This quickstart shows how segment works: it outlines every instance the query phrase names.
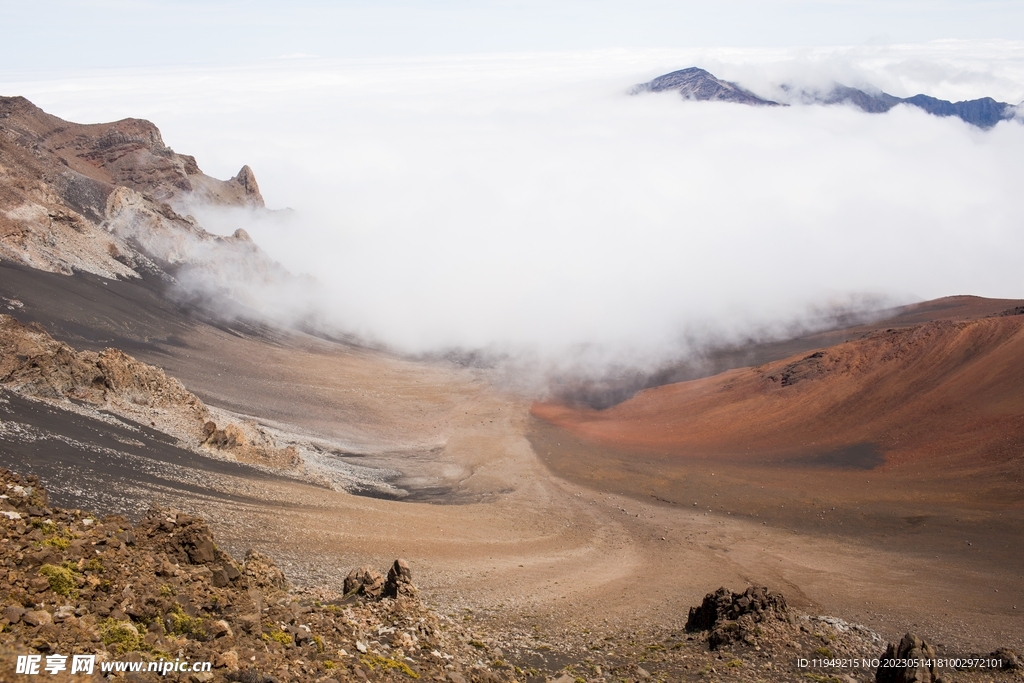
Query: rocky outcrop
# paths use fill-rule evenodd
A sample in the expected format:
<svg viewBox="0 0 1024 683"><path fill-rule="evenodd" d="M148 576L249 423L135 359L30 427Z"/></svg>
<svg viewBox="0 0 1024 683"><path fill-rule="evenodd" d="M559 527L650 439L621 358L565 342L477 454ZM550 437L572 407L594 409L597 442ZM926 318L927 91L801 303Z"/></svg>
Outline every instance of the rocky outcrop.
<svg viewBox="0 0 1024 683"><path fill-rule="evenodd" d="M753 644L759 631L758 626L767 622L778 622L791 623L786 602L782 595L776 594L763 587L749 587L742 593L734 593L722 586L715 592L706 595L701 605L690 609L685 629L690 632L709 631L708 641L710 649L715 650L734 642L741 641Z"/></svg>
<svg viewBox="0 0 1024 683"><path fill-rule="evenodd" d="M344 580L344 591L346 596L361 595L371 598L377 598L383 595L385 584L385 579L381 573L369 566L363 566L352 570Z"/></svg>
<svg viewBox="0 0 1024 683"><path fill-rule="evenodd" d="M254 423L246 425L247 429L235 424L229 424L220 429L214 421L206 421L203 427L204 438L202 445L210 450L228 455L235 460L252 464L259 464L281 469L294 468L300 465L302 461L295 447L277 448L272 437Z"/></svg>
<svg viewBox="0 0 1024 683"><path fill-rule="evenodd" d="M203 422L208 414L206 406L177 380L166 375L162 369L141 362L117 349L107 349L101 352L77 351L63 342L56 341L39 326L22 324L9 315L0 314L0 385L27 395L46 399L78 401L119 414L146 425L158 426L161 430L192 443L199 443Z"/></svg>
<svg viewBox="0 0 1024 683"><path fill-rule="evenodd" d="M407 561L403 559L396 559L389 571L383 593L385 597L394 598L404 597L415 598L418 592L416 587L412 581L412 574L411 569Z"/></svg>
<svg viewBox="0 0 1024 683"><path fill-rule="evenodd" d="M889 643L876 674L876 683L935 683L945 680L937 673L933 662L937 656L934 647L914 634L907 633L898 644ZM899 665L886 666L887 663L899 663Z"/></svg>
<svg viewBox="0 0 1024 683"><path fill-rule="evenodd" d="M98 199L119 186L127 187L160 202L168 202L196 193L211 193L216 201L224 204L264 206L252 169L244 165L238 175L227 181L215 180L201 171L194 157L178 154L165 144L158 128L149 121L131 118L109 123L91 124L76 124L48 114L23 97L0 97L0 130L5 138L4 149L17 161L26 155L13 153L15 148L31 149L35 160L32 168L65 174L62 196L79 212L91 218L101 218L102 204Z"/></svg>
<svg viewBox="0 0 1024 683"><path fill-rule="evenodd" d="M295 447L278 448L273 437L256 423L229 423L221 429L210 418L210 409L175 378L167 376L162 369L143 363L119 350L77 351L65 343L55 340L38 325L25 325L8 315L0 313L0 386L28 396L65 403L76 401L158 429L179 439L185 446L224 458L279 469L294 469L303 463Z"/></svg>
<svg viewBox="0 0 1024 683"><path fill-rule="evenodd" d="M250 549L245 556L244 572L251 585L261 589L271 589L284 591L289 590L289 585L283 572L275 565L271 559L255 550Z"/></svg>
<svg viewBox="0 0 1024 683"><path fill-rule="evenodd" d="M264 210L264 202L252 169L244 165L235 177L223 182L203 174L192 156L178 154L166 146L156 125L140 119L126 119L111 123L83 125L65 121L46 113L22 97L0 97L0 256L38 269L65 274L87 272L110 278L133 278L145 273L159 274L169 281L185 278L192 290L200 286L205 294L227 295L240 300L247 284L290 281L291 276L250 241L212 235L186 213L195 204Z"/></svg>

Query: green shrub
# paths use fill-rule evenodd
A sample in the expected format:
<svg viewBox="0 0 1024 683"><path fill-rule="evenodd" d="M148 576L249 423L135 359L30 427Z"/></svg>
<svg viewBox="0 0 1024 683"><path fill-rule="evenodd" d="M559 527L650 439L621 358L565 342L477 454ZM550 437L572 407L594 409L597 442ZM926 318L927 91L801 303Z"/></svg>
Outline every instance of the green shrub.
<svg viewBox="0 0 1024 683"><path fill-rule="evenodd" d="M51 564L45 564L39 569L40 573L48 579L51 590L61 596L70 596L77 593L75 577L71 570L65 567Z"/></svg>
<svg viewBox="0 0 1024 683"><path fill-rule="evenodd" d="M104 645L112 646L118 654L146 648L143 638L133 624L127 621L120 621L109 618L99 624L99 630Z"/></svg>
<svg viewBox="0 0 1024 683"><path fill-rule="evenodd" d="M166 617L170 626L170 630L173 634L180 635L191 636L198 639L204 639L208 636L206 632L202 627L202 620L198 617L191 617L185 613L181 606L175 603Z"/></svg>
<svg viewBox="0 0 1024 683"><path fill-rule="evenodd" d="M70 545L70 540L61 536L55 535L43 540L41 545L53 547L61 551L67 550Z"/></svg>
<svg viewBox="0 0 1024 683"><path fill-rule="evenodd" d="M287 647L288 646L294 643L293 637L288 633L278 628L274 628L269 632L261 634L264 641L275 641Z"/></svg>
<svg viewBox="0 0 1024 683"><path fill-rule="evenodd" d="M419 674L414 671L406 664L398 660L378 655L367 655L360 658L361 662L372 671L378 668L382 669L383 671L396 670L412 678L419 679Z"/></svg>

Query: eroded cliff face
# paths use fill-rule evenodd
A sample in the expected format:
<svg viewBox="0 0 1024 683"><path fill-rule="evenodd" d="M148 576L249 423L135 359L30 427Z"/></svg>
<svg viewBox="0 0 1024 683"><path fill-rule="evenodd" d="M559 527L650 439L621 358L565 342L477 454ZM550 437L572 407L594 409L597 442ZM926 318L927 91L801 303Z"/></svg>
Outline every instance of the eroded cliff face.
<svg viewBox="0 0 1024 683"><path fill-rule="evenodd" d="M218 237L207 232L192 217L178 213L185 204L208 204L264 210L264 203L253 171L245 165L234 178L222 181L203 174L194 157L178 154L165 145L155 124L138 119L87 125L71 123L50 115L22 97L0 97L0 257L52 272L70 274L79 270L111 278L137 277L145 272L165 272L182 264L200 267L229 261L261 275L281 270L245 236Z"/></svg>
<svg viewBox="0 0 1024 683"><path fill-rule="evenodd" d="M53 338L39 326L22 324L10 315L0 314L0 387L28 397L49 402L66 409L75 405L110 412L140 424L153 427L175 438L183 447L221 458L279 469L294 469L302 463L294 447L279 448L271 435L254 422L228 423L221 429L211 419L211 410L176 379L167 375L162 369L142 362L118 349L109 348L101 351L78 350Z"/></svg>

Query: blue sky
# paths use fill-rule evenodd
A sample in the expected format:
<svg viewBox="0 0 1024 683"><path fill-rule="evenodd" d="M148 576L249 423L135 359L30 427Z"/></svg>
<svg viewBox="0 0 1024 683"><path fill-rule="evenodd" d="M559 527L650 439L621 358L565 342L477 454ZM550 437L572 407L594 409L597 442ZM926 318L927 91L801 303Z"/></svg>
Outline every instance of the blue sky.
<svg viewBox="0 0 1024 683"><path fill-rule="evenodd" d="M714 2L647 0L554 0L436 1L396 0L325 2L283 2L112 0L43 0L34 2L0 1L0 24L5 28L0 53L3 71L212 63L241 63L295 54L342 58L623 48L671 48L713 46L764 47L921 42L940 39L987 39L1024 40L1024 1L818 0L725 0Z"/></svg>

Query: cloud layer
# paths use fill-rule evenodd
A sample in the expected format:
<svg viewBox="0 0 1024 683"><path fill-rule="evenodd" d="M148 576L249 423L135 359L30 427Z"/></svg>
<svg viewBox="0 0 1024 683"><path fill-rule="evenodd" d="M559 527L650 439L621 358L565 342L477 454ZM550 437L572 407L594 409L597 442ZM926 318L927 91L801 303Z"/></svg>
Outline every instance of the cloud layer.
<svg viewBox="0 0 1024 683"><path fill-rule="evenodd" d="M266 221L243 213L196 211L206 228L226 235L240 226L292 272L312 274L324 287L306 300L274 302L277 312L313 307L339 328L415 353L454 347L527 353L551 360L586 357L601 363L656 364L685 352L695 340L781 333L829 306L963 294L1024 297L1019 258L1022 248L1024 125L1003 122L987 133L906 107L872 116L844 107L751 108L720 103L686 103L669 93L627 97L628 87L666 71L697 64L769 97L782 81L810 86L836 79L858 87L869 83L901 96L922 92L955 100L988 95L1014 103L1024 98L1024 46L1016 43L949 43L913 46L787 51L612 52L407 60L337 61L294 59L242 68L95 72L42 81L0 83L5 94L23 94L58 116L83 121L142 116L155 121L176 151L195 155L206 173L228 178L245 162L253 167L269 206L295 209Z"/></svg>

